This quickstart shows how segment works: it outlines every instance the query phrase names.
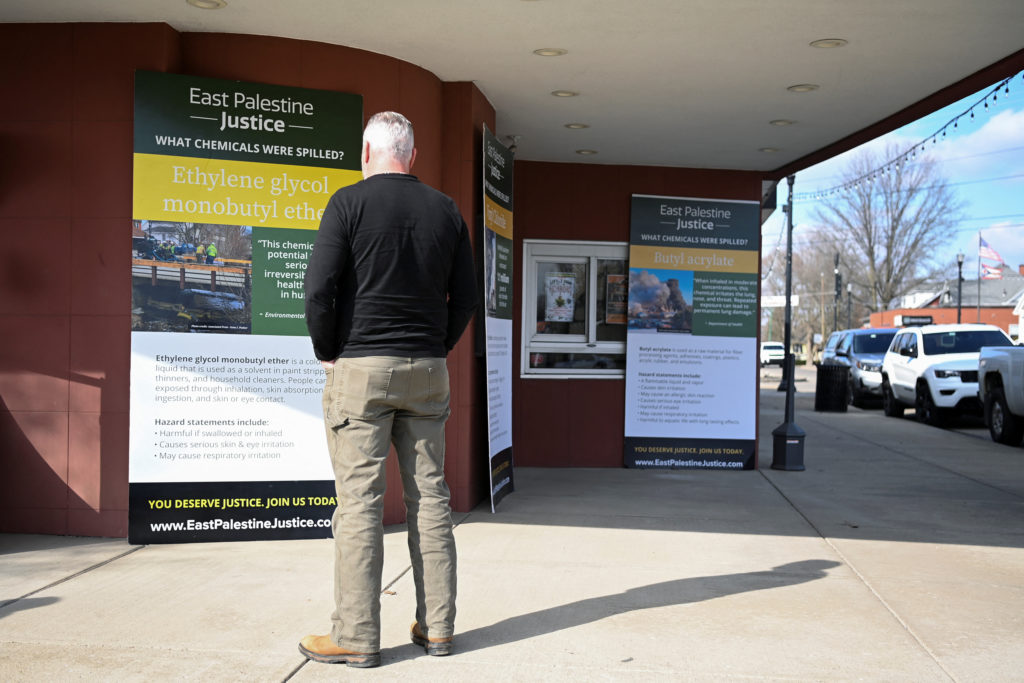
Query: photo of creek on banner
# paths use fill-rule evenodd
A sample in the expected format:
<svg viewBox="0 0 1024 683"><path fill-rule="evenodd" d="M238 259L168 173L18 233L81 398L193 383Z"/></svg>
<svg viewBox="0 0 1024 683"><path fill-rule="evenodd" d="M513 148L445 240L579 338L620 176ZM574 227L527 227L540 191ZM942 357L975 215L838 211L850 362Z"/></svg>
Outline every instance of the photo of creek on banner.
<svg viewBox="0 0 1024 683"><path fill-rule="evenodd" d="M633 195L631 206L626 377L624 465L639 468L753 469L756 437L757 346L758 318L759 203L753 202Z"/></svg>
<svg viewBox="0 0 1024 683"><path fill-rule="evenodd" d="M335 504L334 478L327 452L321 408L324 373L313 353L304 322L303 276L323 210L334 191L360 180L362 96L297 88L140 71L135 78L129 480L129 542L148 543L328 537Z"/></svg>

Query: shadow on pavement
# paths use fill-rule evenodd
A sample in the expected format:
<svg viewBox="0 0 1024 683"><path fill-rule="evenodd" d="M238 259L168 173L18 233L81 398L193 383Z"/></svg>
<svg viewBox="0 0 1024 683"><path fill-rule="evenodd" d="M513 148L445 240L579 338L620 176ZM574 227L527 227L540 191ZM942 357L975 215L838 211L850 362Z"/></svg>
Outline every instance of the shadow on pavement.
<svg viewBox="0 0 1024 683"><path fill-rule="evenodd" d="M49 606L59 602L62 598L54 597L50 597L32 598L28 598L0 599L0 619L17 612Z"/></svg>
<svg viewBox="0 0 1024 683"><path fill-rule="evenodd" d="M502 644L507 644L594 622L620 614L637 610L694 603L737 594L800 584L824 578L827 570L839 566L838 562L826 560L807 560L781 565L766 571L688 578L662 582L631 589L617 594L595 597L508 618L491 625L458 634L456 641L457 651L461 653Z"/></svg>

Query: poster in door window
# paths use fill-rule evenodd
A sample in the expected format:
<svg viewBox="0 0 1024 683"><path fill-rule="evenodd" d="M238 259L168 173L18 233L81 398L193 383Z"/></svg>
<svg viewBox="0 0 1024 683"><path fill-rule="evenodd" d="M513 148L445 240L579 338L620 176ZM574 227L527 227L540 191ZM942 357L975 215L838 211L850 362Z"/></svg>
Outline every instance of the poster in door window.
<svg viewBox="0 0 1024 683"><path fill-rule="evenodd" d="M627 275L609 273L606 277L605 310L605 324L625 325L627 321Z"/></svg>
<svg viewBox="0 0 1024 683"><path fill-rule="evenodd" d="M545 276L545 322L572 322L574 318L575 290L575 273L550 273Z"/></svg>

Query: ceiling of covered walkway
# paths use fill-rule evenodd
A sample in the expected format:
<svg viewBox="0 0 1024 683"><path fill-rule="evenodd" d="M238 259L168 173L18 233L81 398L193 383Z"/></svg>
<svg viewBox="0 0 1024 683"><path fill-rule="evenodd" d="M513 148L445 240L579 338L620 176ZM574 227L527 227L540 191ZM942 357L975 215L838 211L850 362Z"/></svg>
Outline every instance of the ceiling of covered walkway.
<svg viewBox="0 0 1024 683"><path fill-rule="evenodd" d="M838 153L1024 69L1024 3L1019 0L857 0L637 0L255 0L229 0L221 9L199 9L182 0L49 0L45 1L5 0L0 3L1 22L164 22L180 31L260 34L333 43L384 54L422 66L444 81L474 81L497 110L497 133L508 143L516 135L517 157L525 160L756 170L777 178ZM534 52L548 49L565 53L547 57Z"/></svg>

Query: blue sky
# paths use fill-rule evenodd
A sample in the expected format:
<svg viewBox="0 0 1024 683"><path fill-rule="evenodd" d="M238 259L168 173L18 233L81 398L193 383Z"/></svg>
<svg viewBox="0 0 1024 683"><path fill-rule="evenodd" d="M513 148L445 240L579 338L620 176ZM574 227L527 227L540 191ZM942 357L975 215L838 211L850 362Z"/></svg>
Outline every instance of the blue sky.
<svg viewBox="0 0 1024 683"><path fill-rule="evenodd" d="M975 118L965 117L934 144L928 142L928 154L939 161L939 169L965 204L965 220L958 226L956 236L936 258L951 264L954 274L957 251L965 253L964 278L977 278L978 230L987 242L1015 270L1024 263L1024 78L1018 73L1009 83L1009 95L1000 89L997 101L975 107ZM893 143L905 147L927 140L947 123L979 100L994 87L994 83L967 98L848 152L818 164L796 174L794 189L796 195L827 189L840 184L842 171L851 157L867 147L879 151ZM780 208L762 227L765 253L778 244L784 245L784 215L781 210L786 201L788 189L785 180L779 183L778 204ZM817 200L804 199L794 201L794 248L797 249L813 225L811 213Z"/></svg>

